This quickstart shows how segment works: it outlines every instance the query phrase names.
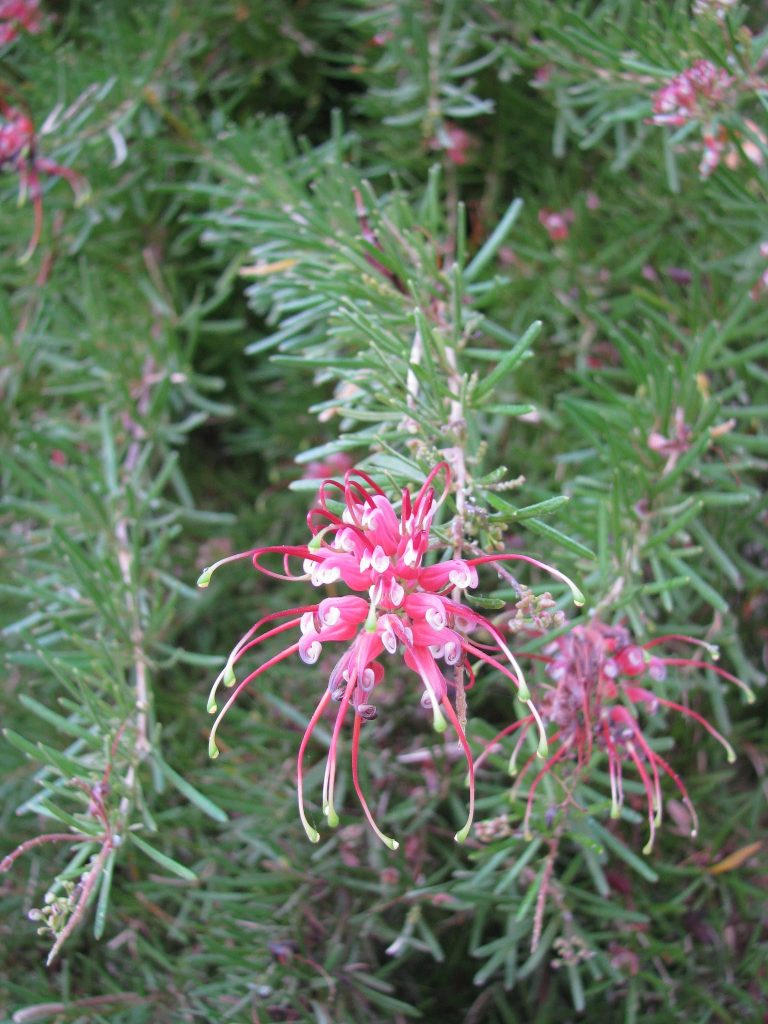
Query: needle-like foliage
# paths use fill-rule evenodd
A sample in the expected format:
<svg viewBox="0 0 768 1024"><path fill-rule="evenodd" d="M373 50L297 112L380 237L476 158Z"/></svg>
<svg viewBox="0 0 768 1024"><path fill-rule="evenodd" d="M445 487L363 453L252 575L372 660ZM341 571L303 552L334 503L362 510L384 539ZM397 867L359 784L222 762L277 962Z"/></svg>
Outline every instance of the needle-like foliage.
<svg viewBox="0 0 768 1024"><path fill-rule="evenodd" d="M768 32L760 5L729 0L564 2L347 0L66 5L0 0L0 331L3 729L0 751L0 1017L13 1021L449 1022L547 1024L584 1016L630 1022L758 1020L765 1002L765 733L768 345Z"/></svg>

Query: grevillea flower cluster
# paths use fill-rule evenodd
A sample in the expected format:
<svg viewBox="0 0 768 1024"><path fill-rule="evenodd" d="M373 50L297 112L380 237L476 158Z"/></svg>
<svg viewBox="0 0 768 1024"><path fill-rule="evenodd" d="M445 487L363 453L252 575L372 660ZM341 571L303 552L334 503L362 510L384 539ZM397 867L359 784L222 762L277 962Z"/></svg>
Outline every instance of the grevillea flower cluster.
<svg viewBox="0 0 768 1024"><path fill-rule="evenodd" d="M42 26L42 18L40 10L39 0L0 0L0 45L8 44L16 38L21 30L33 34L40 33Z"/></svg>
<svg viewBox="0 0 768 1024"><path fill-rule="evenodd" d="M624 801L623 770L628 763L638 775L645 789L650 835L644 853L650 852L662 816L661 773L670 776L691 816L692 836L698 831L697 816L681 778L646 739L637 714L654 715L661 708L671 709L698 723L724 747L729 763L735 760L734 750L725 738L697 711L659 695L649 685L664 681L669 666L686 666L697 669L708 668L743 689L750 701L755 698L743 682L717 665L690 657L661 656L650 652L660 644L678 642L699 646L717 657L717 647L685 635L671 634L637 645L627 628L593 621L590 625L576 625L548 645L538 657L544 662L549 682L539 703L542 720L554 730L548 737L554 749L529 786L524 823L525 836L530 839L530 819L536 790L543 779L561 762L575 762L575 779L583 777L595 754L602 753L607 760L611 794L611 817L618 817ZM504 736L519 733L510 762L510 773L517 774L517 758L532 721L529 715L505 728L491 741L476 762L476 769ZM522 780L535 759L529 758L519 773Z"/></svg>
<svg viewBox="0 0 768 1024"><path fill-rule="evenodd" d="M726 96L732 83L732 78L724 69L716 67L711 61L701 59L695 62L692 66L673 78L654 94L652 123L659 125L681 126L692 120L705 120Z"/></svg>
<svg viewBox="0 0 768 1024"><path fill-rule="evenodd" d="M34 223L32 236L21 261L29 259L37 247L42 230L43 214L40 174L63 178L69 183L78 204L86 197L87 189L84 179L69 168L57 164L47 158L37 155L35 146L36 140L33 123L29 117L21 111L0 101L0 169L8 167L19 176L19 203L23 202L27 194L31 197L34 213Z"/></svg>
<svg viewBox="0 0 768 1024"><path fill-rule="evenodd" d="M701 123L703 150L699 170L702 177L707 177L716 169L727 146L728 139L724 129L718 128L714 121L719 110L731 91L734 80L723 68L719 68L710 61L702 59L695 62L692 66L673 78L653 95L653 115L649 120L651 124L679 127L693 121Z"/></svg>
<svg viewBox="0 0 768 1024"><path fill-rule="evenodd" d="M451 699L460 672L473 679L476 666L488 666L510 680L539 730L538 754L546 757L547 743L540 715L531 698L522 670L495 624L459 600L463 591L477 586L480 565L520 560L543 569L569 586L577 603L584 603L580 592L565 575L527 555L498 553L469 558L436 559L443 545L436 542L431 528L452 487L448 465L439 463L415 495L405 489L395 505L367 473L350 469L342 481L324 480L307 518L311 538L307 544L260 547L228 557L203 571L197 585L208 586L213 572L225 563L247 558L258 571L277 580L303 580L315 587L346 588L349 592L264 616L251 627L232 650L211 691L207 710L217 716L211 731L209 753L217 757L216 735L223 718L246 687L270 668L296 655L308 665L317 664L326 643L345 645L332 669L299 746L297 766L299 814L310 841L318 842L319 834L306 817L303 796L304 757L314 729L334 702L338 705L326 764L322 798L323 813L332 828L339 822L334 796L341 730L349 714L352 718L351 763L353 785L365 815L376 835L393 850L399 844L378 828L361 788L358 770L361 731L365 723L377 717L377 690L384 680L386 662L393 660L413 673L422 706L431 711L434 729L442 733L451 724L468 763L469 809L466 823L455 835L462 842L470 830L474 809L474 762L467 738ZM285 648L237 680L242 659L269 639L294 631L299 632ZM282 557L282 573L263 564L269 555ZM234 689L219 711L217 692L222 685ZM485 634L482 642L471 637L479 629ZM434 482L442 477L442 489L438 495ZM300 563L301 571L291 571L294 562Z"/></svg>

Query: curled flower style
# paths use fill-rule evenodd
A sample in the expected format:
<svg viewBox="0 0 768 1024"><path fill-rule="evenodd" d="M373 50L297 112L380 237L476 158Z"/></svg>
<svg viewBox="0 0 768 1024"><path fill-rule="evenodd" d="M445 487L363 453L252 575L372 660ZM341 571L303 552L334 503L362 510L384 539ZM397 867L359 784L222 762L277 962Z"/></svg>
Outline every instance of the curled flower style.
<svg viewBox="0 0 768 1024"><path fill-rule="evenodd" d="M661 636L639 646L626 628L593 621L587 625L577 625L544 648L544 654L535 656L544 662L550 683L540 703L542 720L557 730L549 737L554 750L529 787L524 822L525 837L531 839L530 821L535 794L541 781L558 763L567 759L576 762L577 777L584 774L596 749L607 757L611 794L611 817L618 818L623 804L623 767L628 763L634 767L645 789L650 835L643 852L648 854L653 846L656 830L661 823L662 807L660 772L669 776L677 788L692 820L692 837L698 832L698 819L682 779L648 742L638 720L638 710L654 715L660 707L669 708L698 723L724 746L729 763L735 761L735 753L726 739L698 712L661 696L640 682L647 679L650 683L664 681L668 666L683 666L714 671L743 690L750 702L755 698L744 682L718 666L696 658L661 656L650 652L660 644L677 641L702 647L717 658L716 646L678 633ZM524 739L533 721L528 715L496 734L476 761L476 770L503 737L518 733L510 764L510 774L517 774L516 762ZM521 781L535 760L529 757L518 776Z"/></svg>
<svg viewBox="0 0 768 1024"><path fill-rule="evenodd" d="M32 120L21 111L0 101L0 169L7 167L19 175L19 204L23 203L27 195L31 198L34 214L33 232L21 262L29 260L36 249L41 236L43 219L41 174L63 178L69 183L78 205L87 197L87 185L81 176L69 168L57 164L47 158L36 154L36 137Z"/></svg>
<svg viewBox="0 0 768 1024"><path fill-rule="evenodd" d="M450 470L445 462L434 467L415 496L405 488L397 508L367 473L350 469L341 481L325 480L319 489L317 503L307 515L311 538L307 544L259 547L223 559L202 572L197 584L205 588L219 565L247 558L258 571L278 580L306 580L316 587L344 584L352 593L326 597L316 603L273 613L257 621L234 647L212 688L207 710L217 716L211 731L209 753L217 757L216 735L222 720L243 690L268 669L296 654L307 664L316 664L326 643L345 643L345 649L334 665L299 746L297 769L299 814L310 841L318 842L319 834L306 818L303 797L303 767L305 754L314 729L333 701L338 704L326 766L322 799L323 814L332 827L338 823L334 794L341 731L350 709L353 716L351 759L353 784L364 813L375 834L393 850L399 845L378 828L362 791L358 771L360 738L363 724L377 717L376 689L385 677L384 659L397 656L419 681L422 706L431 711L434 729L442 733L451 724L468 763L469 805L467 821L454 838L462 842L470 830L474 809L474 766L471 750L450 697L456 672L487 664L511 681L539 729L539 753L544 757L547 747L541 718L531 699L523 672L496 625L458 600L463 590L478 586L478 565L519 559L543 569L569 585L577 603L584 601L575 585L560 572L524 554L501 554L433 561L439 546L431 537L434 517L451 489ZM237 669L243 656L269 639L297 629L300 637L237 681ZM263 564L268 555L282 555L282 573ZM220 686L235 687L220 710L217 704L217 692ZM467 633L482 628L490 641L474 641ZM301 572L291 571L294 560L301 560ZM444 479L439 496L434 481Z"/></svg>

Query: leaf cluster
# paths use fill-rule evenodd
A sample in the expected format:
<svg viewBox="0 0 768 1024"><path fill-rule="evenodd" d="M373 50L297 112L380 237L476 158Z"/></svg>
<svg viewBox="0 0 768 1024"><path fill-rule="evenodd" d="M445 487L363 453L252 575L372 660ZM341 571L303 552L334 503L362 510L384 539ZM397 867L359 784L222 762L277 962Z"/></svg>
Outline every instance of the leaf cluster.
<svg viewBox="0 0 768 1024"><path fill-rule="evenodd" d="M85 175L90 199L76 209L65 183L43 183L44 230L38 254L19 265L32 222L11 167L3 168L0 222L4 744L0 745L3 855L33 836L70 833L72 844L51 841L29 848L1 878L2 1010L12 1020L445 1020L548 1023L581 1015L658 1022L750 1019L761 1011L765 947L756 859L764 854L766 770L760 703L747 711L705 673L675 675L670 688L703 714L712 715L741 754L728 767L699 729L668 722L651 729L651 742L682 774L699 809L703 834L695 842L666 800L667 823L651 858L637 852L644 841L643 785L624 782L628 794L621 821L608 821L607 773L600 760L565 813L562 781L544 780L535 816L534 840L521 837L526 788L512 789L503 771L508 752L489 758L479 793L481 826L462 850L452 842L464 797L455 747L430 733L404 678L395 678L374 729L364 735L366 789L403 842L397 859L374 843L339 780L343 825L317 849L305 843L295 812L295 752L323 677L290 662L272 675L272 689L233 709L215 767L205 760L204 692L222 654L257 617L304 598L291 588L257 584L245 568L198 596L190 586L203 566L252 545L304 541L308 494L342 455L364 467L392 491L421 479L438 458L451 460L458 484L439 526L441 541L465 550L524 550L576 577L588 598L580 619L571 613L568 589L527 567L520 579L485 576L479 603L502 620L521 600L551 592L572 623L598 617L628 625L639 639L675 631L718 641L726 665L759 690L766 635L766 296L756 287L764 268L765 143L747 121L759 126L764 26L739 4L725 18L692 14L687 3L82 3L50 17L39 36L22 36L3 51L2 99L30 111L42 154ZM733 163L699 175L695 133L648 124L654 92L699 58L731 68L744 84L738 102L721 112L730 139L741 137ZM482 677L470 695L469 739L477 750L518 713L506 689ZM76 916L83 887L92 886L58 959L45 974L41 958ZM320 748L331 740L321 726L306 787L323 785ZM45 937L18 917L32 909L54 908ZM545 638L521 631L521 657L540 654ZM565 237L551 237L547 212L567 213Z"/></svg>

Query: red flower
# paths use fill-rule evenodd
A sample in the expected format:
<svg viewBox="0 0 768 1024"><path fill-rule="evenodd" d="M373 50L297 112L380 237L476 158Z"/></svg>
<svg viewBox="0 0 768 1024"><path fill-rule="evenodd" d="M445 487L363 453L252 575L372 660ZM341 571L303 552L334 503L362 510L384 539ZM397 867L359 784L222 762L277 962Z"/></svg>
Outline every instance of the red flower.
<svg viewBox="0 0 768 1024"><path fill-rule="evenodd" d="M72 189L78 205L86 196L87 188L83 178L75 172L44 157L36 155L34 127L30 118L17 109L0 101L0 168L7 166L19 175L19 201L23 201L27 194L31 197L34 213L34 226L31 238L21 262L28 260L35 251L41 235L43 210L40 177L41 173L66 179Z"/></svg>
<svg viewBox="0 0 768 1024"><path fill-rule="evenodd" d="M684 784L676 772L648 743L638 719L638 709L654 715L660 707L670 708L697 722L724 746L729 762L735 760L735 753L725 738L696 711L664 698L638 683L643 678L655 683L664 680L669 665L711 669L743 689L751 702L755 698L744 683L718 666L692 658L662 657L648 653L653 647L672 640L701 646L716 654L716 647L687 636L672 634L637 645L626 628L594 622L588 625L577 625L551 643L540 656L551 682L541 703L541 718L558 729L550 738L555 750L535 777L529 789L524 820L525 838L531 838L530 819L535 793L540 782L561 760L575 759L578 771L585 772L596 749L607 757L611 794L611 817L618 817L623 803L623 770L626 763L632 764L643 784L647 800L650 838L643 852L650 853L662 812L660 773L666 774L674 781L691 816L693 836L698 831L697 817ZM477 769L501 738L520 730L510 765L510 773L516 774L516 759L532 720L530 716L508 726L490 742L475 763ZM522 780L536 758L529 758L519 775Z"/></svg>
<svg viewBox="0 0 768 1024"><path fill-rule="evenodd" d="M467 163L470 153L477 141L475 137L454 123L446 121L429 142L430 148L434 150L443 150L446 154L448 160L456 166L461 166Z"/></svg>
<svg viewBox="0 0 768 1024"><path fill-rule="evenodd" d="M0 46L14 41L22 28L30 34L40 33L42 26L42 18L39 8L39 0L0 0Z"/></svg>
<svg viewBox="0 0 768 1024"><path fill-rule="evenodd" d="M538 220L548 233L552 241L564 241L569 237L570 225L574 219L574 214L572 209L568 208L561 212L551 210L547 208L542 208L538 213Z"/></svg>
<svg viewBox="0 0 768 1024"><path fill-rule="evenodd" d="M653 116L650 120L652 124L660 125L681 126L691 119L699 119L705 115L708 109L719 105L727 94L733 80L724 69L718 68L708 60L699 60L671 80L653 95Z"/></svg>
<svg viewBox="0 0 768 1024"><path fill-rule="evenodd" d="M380 658L399 657L419 681L422 704L432 712L434 728L441 733L451 722L468 764L470 793L468 819L455 838L463 842L472 823L474 804L474 766L470 748L448 693L454 685L446 671L460 666L472 674L469 658L498 670L512 682L540 729L539 750L546 752L546 737L521 669L495 625L457 600L457 591L478 586L477 565L519 559L543 568L569 585L578 604L584 601L576 587L563 574L525 555L499 554L423 564L437 550L431 535L432 522L450 489L449 466L441 462L430 473L414 498L406 488L397 509L370 476L360 470L348 470L342 482L327 479L320 488L317 506L309 511L308 522L312 536L307 545L263 547L225 558L203 572L197 584L207 586L215 569L228 562L248 557L257 570L275 579L306 580L316 587L341 583L355 593L329 597L320 602L267 615L256 623L235 646L211 691L208 710L215 714L217 687L236 685L236 668L243 656L266 640L298 627L301 636L240 680L218 715L211 731L209 752L218 756L215 736L222 719L242 691L267 669L296 654L307 664L317 663L325 643L343 642L347 645L335 665L300 743L297 766L299 811L307 836L315 843L320 836L306 818L303 803L303 761L307 745L320 718L333 701L338 703L323 785L322 809L331 827L339 823L333 800L341 729L351 708L353 716L352 781L367 820L380 839L394 850L399 844L378 829L360 787L358 775L359 743L363 723L376 717L375 691L386 673ZM283 573L265 567L261 562L269 554L283 555ZM492 643L474 643L466 633L480 625L492 639ZM291 573L290 561L302 560L303 574ZM442 474L445 480L441 495L436 497L434 482ZM332 509L332 498L342 499L341 515Z"/></svg>

